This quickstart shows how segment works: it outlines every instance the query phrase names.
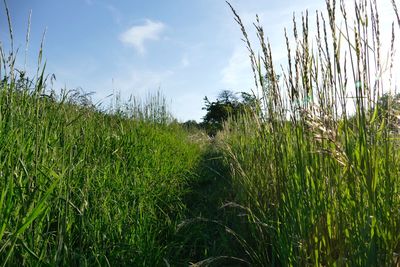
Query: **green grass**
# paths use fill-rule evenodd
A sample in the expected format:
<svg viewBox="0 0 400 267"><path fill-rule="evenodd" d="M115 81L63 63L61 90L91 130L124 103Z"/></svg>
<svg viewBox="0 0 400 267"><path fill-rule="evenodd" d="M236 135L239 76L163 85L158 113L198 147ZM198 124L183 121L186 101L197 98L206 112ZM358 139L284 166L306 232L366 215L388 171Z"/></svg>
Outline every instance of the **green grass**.
<svg viewBox="0 0 400 267"><path fill-rule="evenodd" d="M0 92L1 119L0 124L0 139L1 193L0 204L1 224L0 261L7 265L87 265L115 263L122 265L149 266L160 265L168 250L168 241L184 209L182 198L187 189L188 179L200 160L201 147L189 141L188 135L176 125L168 125L139 120L132 120L120 116L103 114L86 107L51 101L26 91L16 91L9 82L3 85Z"/></svg>
<svg viewBox="0 0 400 267"><path fill-rule="evenodd" d="M328 18L324 18L321 13L317 19L317 36L313 40L309 35L307 13L302 16L302 26L294 25L295 51L290 47L288 38L288 68L280 74L282 82L278 81L273 62L271 49L265 38L262 26L257 23L255 25L262 53L259 57L256 56L239 16L233 8L235 18L241 27L251 55L256 84L261 90L263 103L258 114L244 114L241 119L229 121L219 139L226 157L232 168L232 183L237 192L236 202L246 210L249 229L242 247L248 252L246 260L257 266L394 266L400 263L400 149L399 120L393 120L393 114L400 115L393 104L380 115L379 100L391 82L373 72L373 66L381 70L380 52L381 43L376 4L362 1L354 1L355 8L361 17L368 17L369 25L358 18L353 29L344 11L352 7L352 3L345 9L341 0L336 11L334 2L327 1ZM350 88L354 88L355 113L349 113ZM343 19L341 33L337 27L340 15ZM392 50L395 39L392 33ZM237 232L246 233L238 227ZM350 34L349 27L356 32ZM393 57L393 50L388 53Z"/></svg>
<svg viewBox="0 0 400 267"><path fill-rule="evenodd" d="M210 140L199 129L187 129L175 122L169 113L162 95L157 94L142 102L136 99L123 103L118 95L109 110L100 111L91 103L89 95L73 91L65 91L58 95L47 87L50 81L41 64L42 51L39 52L39 65L36 77L29 79L14 67L16 53L12 50L7 56L1 47L0 86L0 265L5 266L333 266L395 266L400 264L400 144L397 103L389 96L384 109L379 104L386 89L390 89L392 77L377 76L373 69L381 64L380 35L375 3L354 1L360 16L351 26L342 1L335 7L334 2L327 1L327 18L318 13L316 38L312 41L309 35L307 14L303 15L301 28L295 23L294 35L296 46L293 51L288 37L288 68L278 75L274 68L271 49L259 22L255 24L260 43L260 56L256 55L239 16L232 8L249 50L257 87L260 91L259 107L229 120L215 138ZM349 111L349 87L355 92L353 113ZM393 33L389 61L393 61L395 39ZM336 27L340 16L343 20L341 31ZM369 23L359 18L367 16ZM13 38L10 24L11 43Z"/></svg>

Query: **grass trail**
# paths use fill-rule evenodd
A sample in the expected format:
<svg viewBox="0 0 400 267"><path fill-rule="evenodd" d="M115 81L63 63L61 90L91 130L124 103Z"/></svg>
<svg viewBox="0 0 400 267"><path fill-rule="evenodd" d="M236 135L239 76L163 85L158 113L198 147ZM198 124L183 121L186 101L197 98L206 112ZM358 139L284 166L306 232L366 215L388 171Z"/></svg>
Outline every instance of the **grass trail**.
<svg viewBox="0 0 400 267"><path fill-rule="evenodd" d="M178 248L177 253L174 257L179 260L174 264L185 266L189 263L197 264L197 266L207 266L217 264L214 266L238 266L238 260L233 258L241 253L232 235L227 232L226 228L232 225L231 214L222 206L233 199L233 194L229 168L219 150L212 141L203 155L196 172L192 175L196 176L189 185L191 189L184 199L186 206L186 218L178 227L176 238L177 237Z"/></svg>

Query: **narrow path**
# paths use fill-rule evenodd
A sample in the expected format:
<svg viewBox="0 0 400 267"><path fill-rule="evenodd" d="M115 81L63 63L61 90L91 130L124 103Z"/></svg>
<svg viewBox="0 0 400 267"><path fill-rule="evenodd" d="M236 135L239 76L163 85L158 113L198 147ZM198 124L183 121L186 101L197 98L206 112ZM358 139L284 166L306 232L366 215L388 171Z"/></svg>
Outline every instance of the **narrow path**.
<svg viewBox="0 0 400 267"><path fill-rule="evenodd" d="M241 251L234 237L225 230L225 226L230 227L234 215L220 206L234 199L231 187L229 168L224 162L221 153L216 149L210 145L210 147L203 157L196 174L197 177L191 186L191 190L188 194L185 200L188 212L185 220L178 228L177 236L178 254L180 259L176 264L186 266L191 263L197 263L203 261L203 266L247 266L238 264L238 260L229 259L229 257L238 257Z"/></svg>

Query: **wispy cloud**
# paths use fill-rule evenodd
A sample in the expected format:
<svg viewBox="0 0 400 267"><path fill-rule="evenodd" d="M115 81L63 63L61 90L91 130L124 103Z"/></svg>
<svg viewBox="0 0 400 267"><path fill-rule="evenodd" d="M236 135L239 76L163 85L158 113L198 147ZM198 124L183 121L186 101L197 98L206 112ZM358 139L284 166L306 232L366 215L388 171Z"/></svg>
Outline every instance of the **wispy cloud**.
<svg viewBox="0 0 400 267"><path fill-rule="evenodd" d="M122 19L123 21L123 16L121 12L114 6L110 4L107 4L105 7L111 14L116 24L121 25Z"/></svg>
<svg viewBox="0 0 400 267"><path fill-rule="evenodd" d="M247 90L253 87L252 75L249 56L247 51L245 47L236 47L227 64L222 70L221 74L222 74L222 83L229 88L226 89L239 90Z"/></svg>
<svg viewBox="0 0 400 267"><path fill-rule="evenodd" d="M190 62L188 57L186 54L182 57L181 62L181 67L184 68L188 67L190 64Z"/></svg>
<svg viewBox="0 0 400 267"><path fill-rule="evenodd" d="M147 19L144 25L133 26L129 29L121 34L119 38L121 42L125 43L125 44L133 46L140 54L144 54L146 50L145 47L145 42L149 40L159 40L162 33L166 28L165 24L161 22L157 22Z"/></svg>

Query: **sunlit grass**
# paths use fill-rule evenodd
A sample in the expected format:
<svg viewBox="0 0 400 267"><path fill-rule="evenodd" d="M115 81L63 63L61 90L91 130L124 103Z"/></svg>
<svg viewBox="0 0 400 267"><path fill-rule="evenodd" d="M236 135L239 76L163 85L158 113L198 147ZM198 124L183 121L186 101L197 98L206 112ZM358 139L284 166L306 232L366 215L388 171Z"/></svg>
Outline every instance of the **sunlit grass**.
<svg viewBox="0 0 400 267"><path fill-rule="evenodd" d="M188 133L172 120L167 111L164 98L158 94L144 102L133 100L125 105L119 104L109 112L100 112L91 102L89 96L72 90L63 92L59 95L45 88L49 81L39 60L38 76L31 79L14 67L16 53L12 51L6 55L2 48L1 61L2 81L0 85L0 263L5 266L158 266L169 261L168 256L175 246L171 241L177 224L183 219L185 208L183 197L188 192L188 183L200 159L203 149L202 140L192 141Z"/></svg>
<svg viewBox="0 0 400 267"><path fill-rule="evenodd" d="M392 89L393 72L390 67L395 59L395 44L394 23L387 66L389 75L382 76L381 36L376 2L356 1L345 7L343 2L327 1L327 14L318 13L315 39L311 41L307 12L301 19L301 26L294 23L294 48L287 32L288 63L282 74L274 69L273 54L259 22L254 23L260 42L260 52L258 56L236 11L232 8L236 20L241 28L250 56L257 88L260 92L259 106L229 120L213 140L195 128L186 129L174 121L161 94L150 95L144 102L134 97L124 103L117 94L110 109L101 111L90 102L90 95L73 90L58 94L47 88L53 77L46 74L40 49L36 76L31 78L15 67L16 55L12 45L8 54L0 47L0 194L0 263L4 266L186 266L192 263L196 266L220 265L283 266L392 266L400 265L400 154L398 98L384 94ZM357 16L353 26L346 12L352 6ZM7 9L11 43L13 38L10 16ZM341 16L343 27L336 27Z"/></svg>
<svg viewBox="0 0 400 267"><path fill-rule="evenodd" d="M391 88L383 88L383 84L388 85L392 76L379 77L382 37L392 41L389 61L394 59L394 32L390 38L380 36L378 16L375 2L359 1L345 5L342 1L327 1L327 18L320 12L317 17L317 36L313 40L309 35L307 14L302 15L301 26L294 24L295 51L290 45L291 41L287 36L288 66L281 75L279 83L272 59L273 54L262 27L258 22L254 25L260 41L261 55L257 58L242 22L233 8L234 15L244 34L244 39L249 49L257 85L262 91L261 114L245 114L242 118L228 123L219 138L228 160L232 167L233 182L237 192L236 201L241 207L238 212L246 213L250 233L242 244L248 259L256 266L282 265L347 266L391 266L399 263L400 243L400 186L399 121L392 120L394 114L400 114L393 104L381 113L378 100ZM355 92L355 110L352 114L349 110L349 88ZM346 13L353 7L358 16L353 27ZM344 26L340 30L337 26L340 15Z"/></svg>
<svg viewBox="0 0 400 267"><path fill-rule="evenodd" d="M13 82L3 84L0 97L1 113L0 131L1 187L0 209L1 223L0 261L8 265L33 265L37 263L53 265L92 265L98 262L101 266L111 262L130 265L151 265L160 263L167 250L167 240L174 230L184 207L182 200L190 173L196 166L202 150L197 144L190 142L187 134L178 126L155 123L96 112L90 108L53 102L36 94L11 88Z"/></svg>

